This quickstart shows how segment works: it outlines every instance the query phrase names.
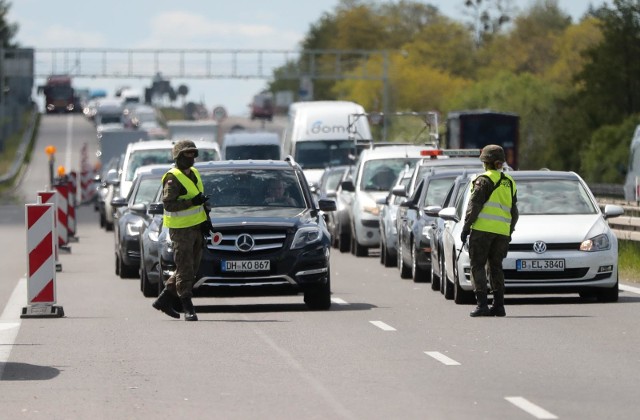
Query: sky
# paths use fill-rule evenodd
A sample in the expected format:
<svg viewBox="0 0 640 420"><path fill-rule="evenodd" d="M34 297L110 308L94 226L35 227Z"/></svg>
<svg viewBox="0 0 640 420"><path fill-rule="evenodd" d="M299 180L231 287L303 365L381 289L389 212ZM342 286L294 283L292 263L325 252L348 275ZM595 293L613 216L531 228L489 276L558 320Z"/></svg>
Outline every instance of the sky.
<svg viewBox="0 0 640 420"><path fill-rule="evenodd" d="M180 49L297 50L310 26L318 21L324 13L332 13L339 0L308 0L304 1L282 0L257 1L253 0L127 0L92 1L82 0L12 0L7 20L20 26L15 41L22 46L36 49L41 48L152 49ZM204 103L209 110L222 105L230 115L248 115L251 98L266 87L267 80L259 79L178 80L171 79L172 86L186 85L190 88L187 100ZM143 90L151 84L151 80L123 79L87 79L75 78L74 87L101 88L113 93L121 85ZM582 17L590 5L611 4L611 0L558 0L559 7L572 16L575 23ZM438 7L442 13L457 20L465 20L463 0L432 0L424 2ZM533 0L512 0L513 4L519 12L530 6ZM284 53L276 56L264 66L284 64ZM43 81L36 80L36 85Z"/></svg>

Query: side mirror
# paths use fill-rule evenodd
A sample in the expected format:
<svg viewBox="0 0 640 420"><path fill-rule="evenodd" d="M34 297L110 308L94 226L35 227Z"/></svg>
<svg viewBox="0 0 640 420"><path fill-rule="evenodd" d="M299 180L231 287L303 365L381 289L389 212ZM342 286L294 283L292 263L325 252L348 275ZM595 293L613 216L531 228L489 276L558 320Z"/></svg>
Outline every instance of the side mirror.
<svg viewBox="0 0 640 420"><path fill-rule="evenodd" d="M112 207L116 208L125 207L127 204L127 199L123 197L116 197L112 199L110 203Z"/></svg>
<svg viewBox="0 0 640 420"><path fill-rule="evenodd" d="M318 206L321 211L327 212L336 211L337 208L334 200L322 199L321 198L318 202Z"/></svg>
<svg viewBox="0 0 640 420"><path fill-rule="evenodd" d="M392 189L391 193L397 196L404 197L406 197L407 196L406 187L401 185L402 186L397 186Z"/></svg>
<svg viewBox="0 0 640 420"><path fill-rule="evenodd" d="M165 212L164 211L163 203L159 202L160 203L150 203L148 207L148 213L154 215L161 215Z"/></svg>
<svg viewBox="0 0 640 420"><path fill-rule="evenodd" d="M387 199L388 201L388 196L384 196L386 197L383 197L376 199L376 204L381 205L386 205L388 204Z"/></svg>
<svg viewBox="0 0 640 420"><path fill-rule="evenodd" d="M109 185L119 185L119 180L118 171L115 169L110 169L107 173L105 182Z"/></svg>
<svg viewBox="0 0 640 420"><path fill-rule="evenodd" d="M342 182L341 185L342 190L350 192L355 192L355 186L351 180L346 180Z"/></svg>
<svg viewBox="0 0 640 420"><path fill-rule="evenodd" d="M607 204L606 206L605 204L604 214L604 218L607 219L617 217L623 214L624 210L621 206L617 205Z"/></svg>
<svg viewBox="0 0 640 420"><path fill-rule="evenodd" d="M415 204L410 200L405 200L399 204L399 207L402 207L411 209L415 208Z"/></svg>
<svg viewBox="0 0 640 420"><path fill-rule="evenodd" d="M337 194L335 190L330 190L332 191L327 191L326 196L327 198L331 198L333 199L337 197Z"/></svg>
<svg viewBox="0 0 640 420"><path fill-rule="evenodd" d="M147 209L147 207L145 203L139 203L131 206L130 208L133 212L140 213L146 213Z"/></svg>
<svg viewBox="0 0 640 420"><path fill-rule="evenodd" d="M439 213L442 209L442 207L438 206L426 206L424 209L425 214L431 217L439 217Z"/></svg>
<svg viewBox="0 0 640 420"><path fill-rule="evenodd" d="M442 209L439 213L438 211L438 216L446 220L450 221L459 222L460 220L456 215L456 208L454 207L448 207L444 209Z"/></svg>

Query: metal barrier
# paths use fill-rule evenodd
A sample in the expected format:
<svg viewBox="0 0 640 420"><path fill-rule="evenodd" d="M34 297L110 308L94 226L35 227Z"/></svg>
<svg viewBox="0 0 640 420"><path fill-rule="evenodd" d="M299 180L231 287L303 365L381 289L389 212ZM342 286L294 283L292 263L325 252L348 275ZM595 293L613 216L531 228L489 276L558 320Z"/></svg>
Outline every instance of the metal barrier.
<svg viewBox="0 0 640 420"><path fill-rule="evenodd" d="M7 173L0 176L0 184L11 182L19 172L23 164L27 154L29 145L34 135L37 124L39 113L36 105L34 105L31 118L28 126L24 133L10 169Z"/></svg>

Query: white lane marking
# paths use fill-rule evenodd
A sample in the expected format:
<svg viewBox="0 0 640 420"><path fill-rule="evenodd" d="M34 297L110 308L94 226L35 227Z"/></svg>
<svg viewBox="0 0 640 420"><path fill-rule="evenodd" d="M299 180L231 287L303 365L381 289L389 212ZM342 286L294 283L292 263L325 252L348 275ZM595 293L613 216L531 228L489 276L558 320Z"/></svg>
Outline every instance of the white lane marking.
<svg viewBox="0 0 640 420"><path fill-rule="evenodd" d="M4 369L7 362L19 331L21 323L21 316L23 303L27 302L27 293L26 278L21 278L14 289L0 317L0 351L0 380L2 377Z"/></svg>
<svg viewBox="0 0 640 420"><path fill-rule="evenodd" d="M425 351L424 353L433 358L446 365L451 366L456 366L461 365L460 363L439 352L435 351Z"/></svg>
<svg viewBox="0 0 640 420"><path fill-rule="evenodd" d="M619 287L620 290L622 290L633 293L640 294L640 288L624 285L620 284Z"/></svg>
<svg viewBox="0 0 640 420"><path fill-rule="evenodd" d="M71 167L73 139L73 118L72 114L68 114L67 120L66 143L65 165L65 169L68 174L72 169Z"/></svg>
<svg viewBox="0 0 640 420"><path fill-rule="evenodd" d="M385 323L381 321L370 321L370 323L371 323L377 327L385 331L396 331L396 329Z"/></svg>
<svg viewBox="0 0 640 420"><path fill-rule="evenodd" d="M534 404L522 397L515 396L513 397L505 397L505 399L514 405L519 408L538 419L557 419L558 417L553 414Z"/></svg>
<svg viewBox="0 0 640 420"><path fill-rule="evenodd" d="M340 298L331 298L331 301L339 305L349 305L349 303L344 300Z"/></svg>

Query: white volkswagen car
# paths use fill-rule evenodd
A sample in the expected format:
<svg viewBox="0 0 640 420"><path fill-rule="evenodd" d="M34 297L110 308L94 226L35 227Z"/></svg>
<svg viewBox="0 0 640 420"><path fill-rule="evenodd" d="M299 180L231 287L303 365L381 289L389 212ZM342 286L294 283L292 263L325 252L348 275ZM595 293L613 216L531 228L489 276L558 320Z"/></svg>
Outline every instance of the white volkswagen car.
<svg viewBox="0 0 640 420"><path fill-rule="evenodd" d="M503 261L506 293L579 293L581 297L594 297L603 302L613 302L618 300L618 242L606 219L623 215L623 207L607 204L602 212L593 195L581 177L574 172L542 171L514 171L510 173L517 185L517 203L520 217L513 234L507 257ZM471 189L468 184L464 194L460 196L455 206L442 209L438 215L446 220L443 237L443 248L445 255L445 297L455 299L456 303L473 302L474 296L471 282L469 258L467 246L462 244L460 237Z"/></svg>

